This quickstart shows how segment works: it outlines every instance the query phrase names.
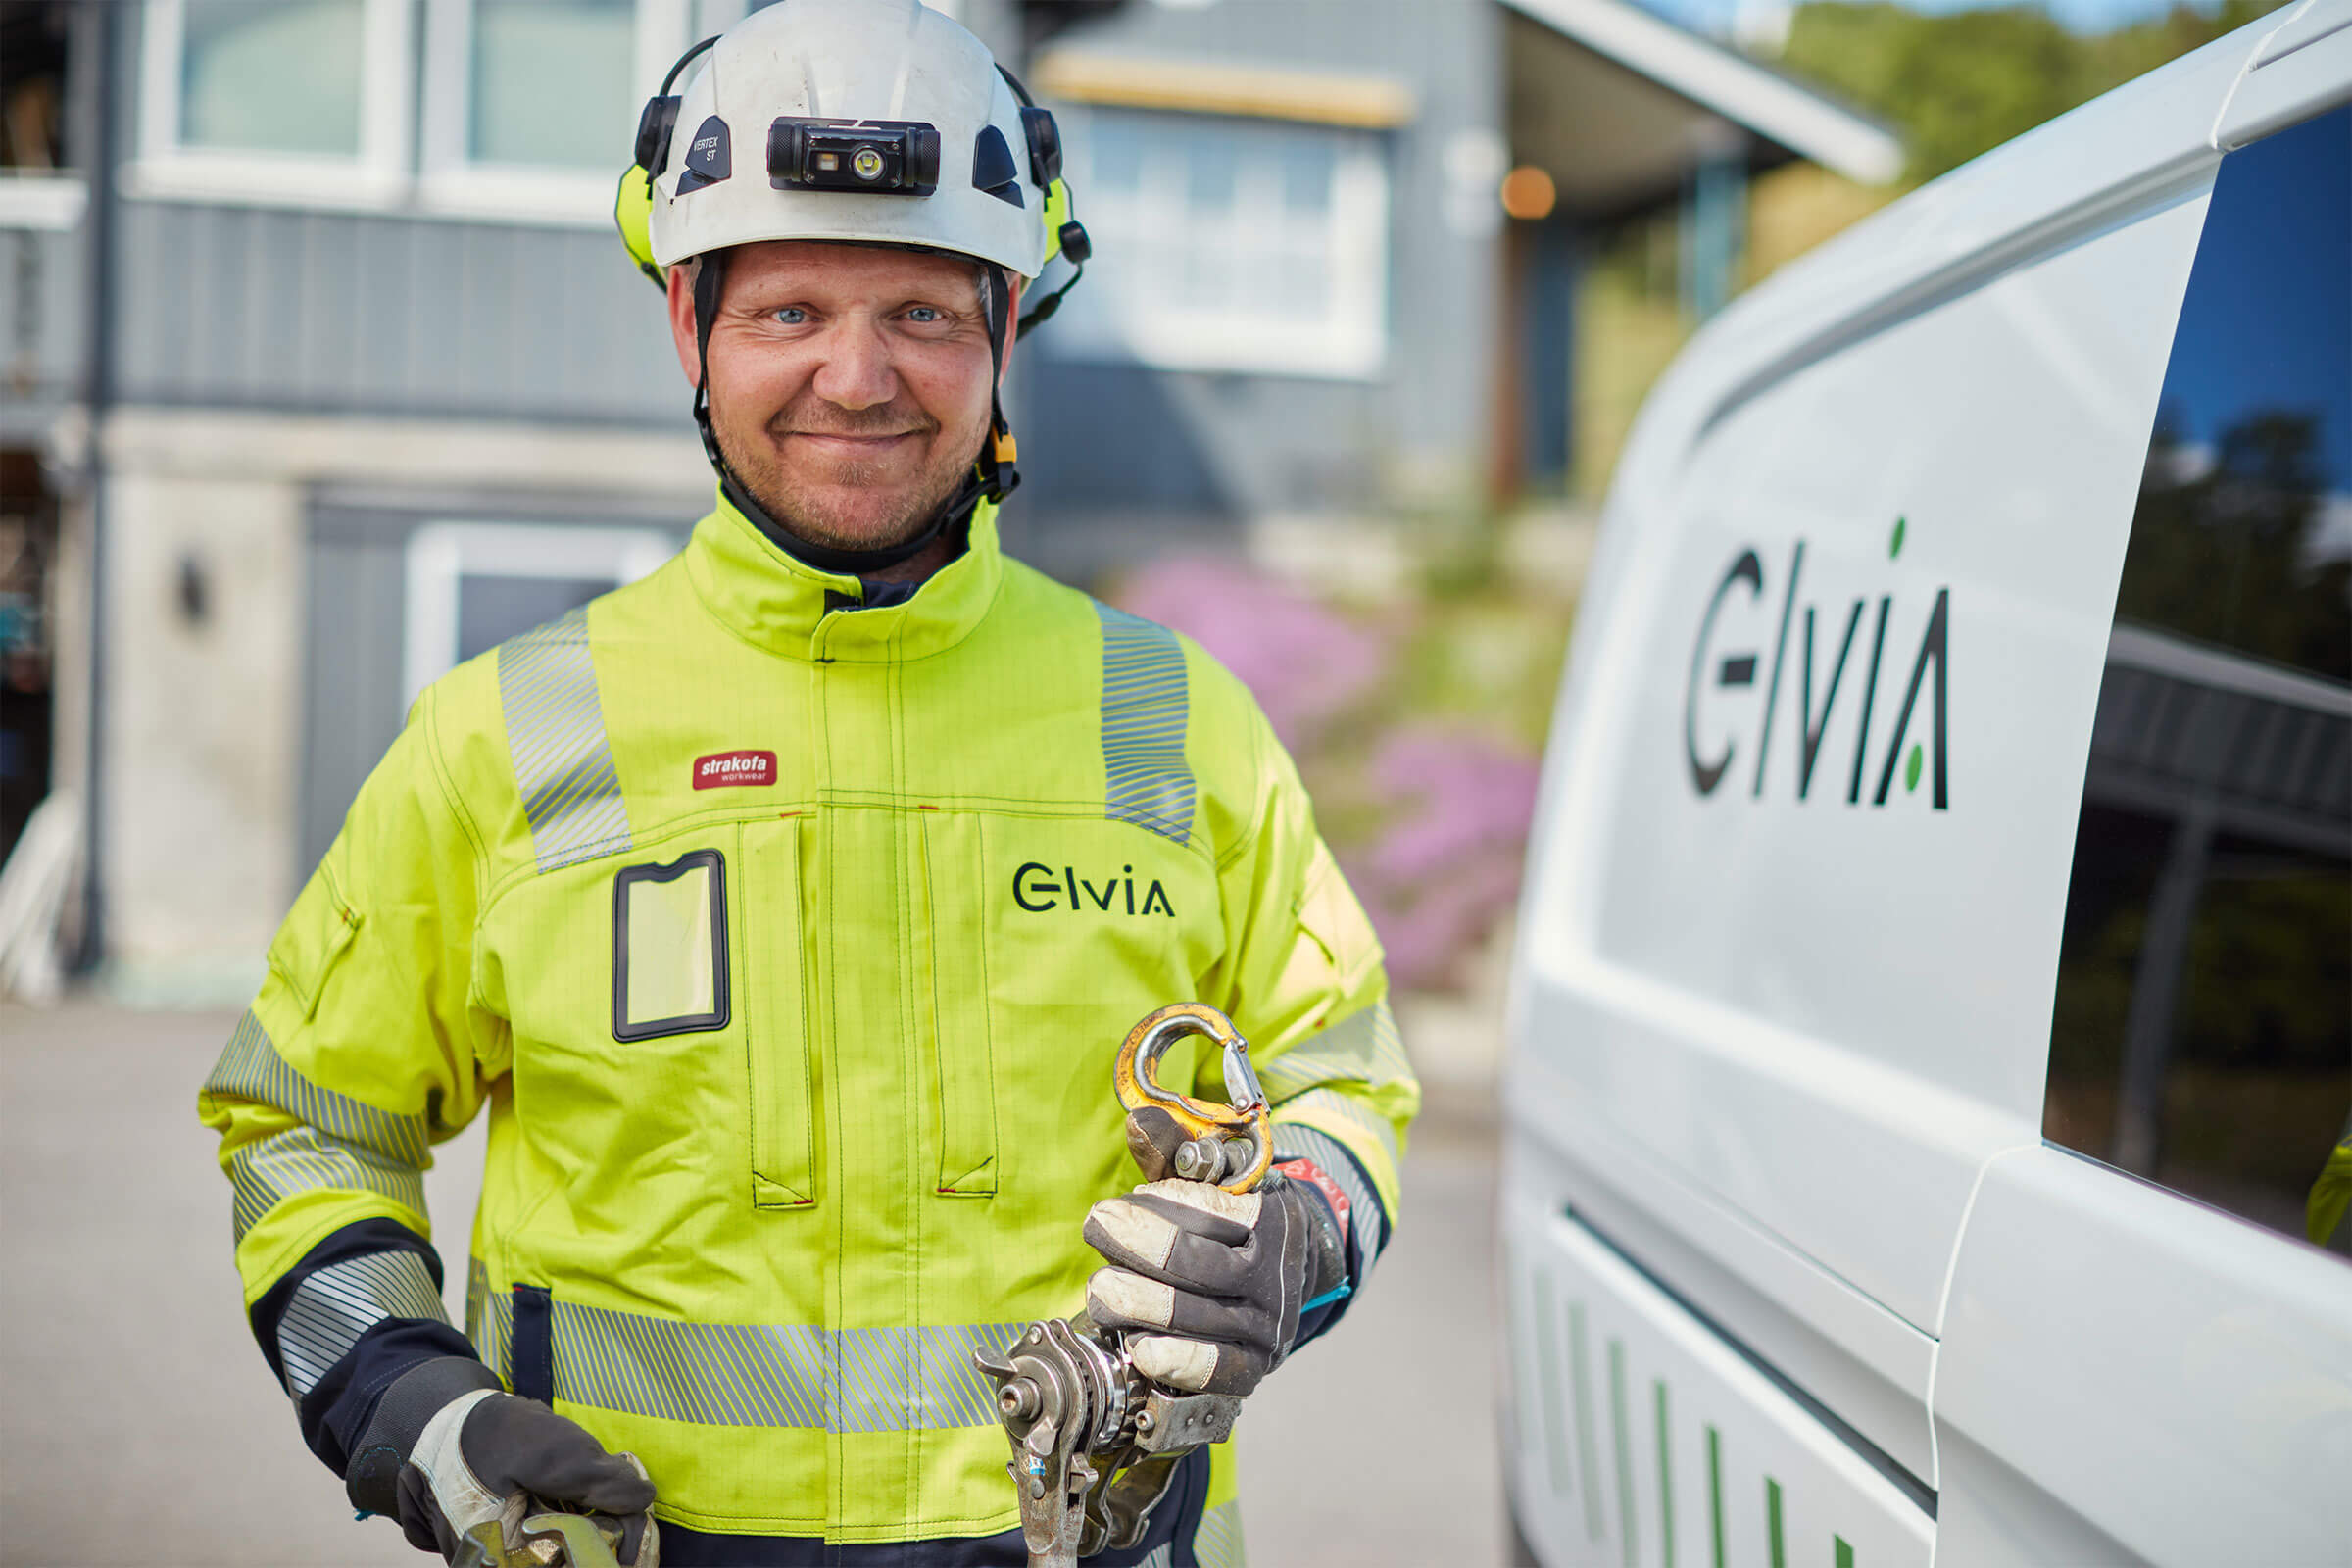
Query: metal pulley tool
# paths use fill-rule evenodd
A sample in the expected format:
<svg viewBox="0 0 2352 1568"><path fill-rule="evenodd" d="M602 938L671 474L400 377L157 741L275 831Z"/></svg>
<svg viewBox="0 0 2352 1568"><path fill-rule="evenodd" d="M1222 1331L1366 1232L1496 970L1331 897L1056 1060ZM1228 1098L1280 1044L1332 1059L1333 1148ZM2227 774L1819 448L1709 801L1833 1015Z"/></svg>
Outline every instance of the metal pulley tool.
<svg viewBox="0 0 2352 1568"><path fill-rule="evenodd" d="M1004 1354L976 1351L975 1364L998 1386L998 1407L1014 1450L1007 1468L1017 1491L1030 1568L1075 1568L1079 1556L1140 1544L1153 1510L1173 1485L1181 1459L1195 1447L1228 1438L1241 1409L1241 1397L1164 1388L1134 1369L1119 1331L1102 1329L1083 1313L1032 1324ZM1113 1063L1113 1091L1127 1112L1157 1105L1189 1136L1173 1155L1178 1176L1245 1194L1258 1185L1273 1161L1268 1107L1248 1055L1248 1044L1222 1012L1199 1003L1178 1003L1147 1014L1126 1037ZM1223 1049L1223 1076L1232 1103L1205 1101L1165 1089L1155 1079L1156 1066L1169 1048L1192 1034L1203 1036Z"/></svg>
<svg viewBox="0 0 2352 1568"><path fill-rule="evenodd" d="M515 1544L510 1548L498 1521L489 1521L466 1532L460 1541L451 1568L617 1568L617 1524L575 1513L553 1511L528 1515L521 1520Z"/></svg>

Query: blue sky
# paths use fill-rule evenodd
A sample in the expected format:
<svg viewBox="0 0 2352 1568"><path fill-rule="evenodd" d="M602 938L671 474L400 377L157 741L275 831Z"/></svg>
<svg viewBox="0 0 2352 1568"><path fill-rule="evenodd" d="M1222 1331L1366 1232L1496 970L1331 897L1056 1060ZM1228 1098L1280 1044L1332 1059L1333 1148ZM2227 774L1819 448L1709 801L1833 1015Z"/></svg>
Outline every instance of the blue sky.
<svg viewBox="0 0 2352 1568"><path fill-rule="evenodd" d="M2352 364L2346 364L2345 345L2352 342L2352 289L2346 288L2340 259L2352 250L2352 108L2340 108L2232 154L2221 167L2168 364L2162 402L2188 441L2211 445L2230 427L2267 409L2312 417L2319 437L2314 461L2324 486L2337 493L2352 493Z"/></svg>

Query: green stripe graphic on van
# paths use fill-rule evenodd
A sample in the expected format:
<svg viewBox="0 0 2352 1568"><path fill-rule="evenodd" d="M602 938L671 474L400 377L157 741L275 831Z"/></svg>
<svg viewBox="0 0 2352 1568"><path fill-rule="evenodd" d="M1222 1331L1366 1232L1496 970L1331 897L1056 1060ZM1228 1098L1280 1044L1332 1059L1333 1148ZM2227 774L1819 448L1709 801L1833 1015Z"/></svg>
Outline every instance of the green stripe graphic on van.
<svg viewBox="0 0 2352 1568"><path fill-rule="evenodd" d="M1547 1275L1538 1270L1535 1276L1537 1355L1543 1404L1543 1428L1548 1469L1555 1494L1567 1494L1571 1490L1566 1440L1561 1424L1563 1417L1551 1283Z"/></svg>
<svg viewBox="0 0 2352 1568"><path fill-rule="evenodd" d="M1675 1568L1674 1512L1669 1428L1669 1395L1665 1381L1660 1379L1653 1382L1654 1394L1662 1560L1665 1568Z"/></svg>
<svg viewBox="0 0 2352 1568"><path fill-rule="evenodd" d="M1588 1354L1587 1302L1572 1296L1560 1301L1557 1283L1546 1269L1530 1267L1525 1297L1513 1289L1510 1298L1533 1303L1534 1379L1543 1407L1540 1440L1521 1430L1518 1445L1541 1441L1551 1494L1564 1497L1572 1492L1566 1403L1574 1403L1576 1469L1583 1482L1583 1506L1589 1539L1597 1545L1605 1538L1594 1402L1596 1366ZM1623 1338L1608 1335L1603 1342L1607 1365L1607 1411L1613 1451L1619 1556L1627 1568L1647 1561L1640 1544L1632 1393L1641 1374ZM1678 1549L1671 1383L1664 1377L1650 1378L1656 1468L1658 1545L1656 1560L1666 1568L1677 1568ZM1724 1438L1717 1424L1701 1419L1705 1467L1707 1560L1711 1568L1728 1568L1731 1561L1724 1499ZM1763 1473L1766 1557L1756 1568L1789 1568L1785 1490L1779 1478ZM1857 1568L1857 1550L1846 1538L1832 1532L1832 1568ZM1557 1331L1560 1314L1568 1321L1564 1391ZM1800 1552L1808 1564L1819 1560Z"/></svg>
<svg viewBox="0 0 2352 1568"><path fill-rule="evenodd" d="M1593 1426L1588 1383L1584 1304L1577 1300L1570 1305L1571 1373L1576 1408L1580 1467L1584 1484L1583 1499L1590 1540L1597 1543L1601 1537L1601 1523L1595 1508L1599 1489Z"/></svg>
<svg viewBox="0 0 2352 1568"><path fill-rule="evenodd" d="M1623 1341L1612 1337L1608 1343L1611 1407L1620 1519L1621 1550L1625 1568L1635 1568L1638 1554L1633 1474L1631 1465Z"/></svg>
<svg viewBox="0 0 2352 1568"><path fill-rule="evenodd" d="M1726 1557L1721 1477L1721 1450L1720 1434L1715 1426L1709 1424L1705 1428L1708 1464L1709 1502L1712 1543L1712 1568L1725 1568Z"/></svg>

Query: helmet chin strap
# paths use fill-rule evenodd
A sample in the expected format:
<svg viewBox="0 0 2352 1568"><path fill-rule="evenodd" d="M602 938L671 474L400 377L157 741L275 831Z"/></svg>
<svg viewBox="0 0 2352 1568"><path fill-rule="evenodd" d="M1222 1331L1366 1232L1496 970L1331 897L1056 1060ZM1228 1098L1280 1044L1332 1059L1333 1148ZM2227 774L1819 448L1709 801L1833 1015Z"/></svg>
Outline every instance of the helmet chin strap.
<svg viewBox="0 0 2352 1568"><path fill-rule="evenodd" d="M702 255L693 282L699 370L693 412L708 459L719 477L722 495L780 548L808 565L829 572L863 576L908 561L945 534L966 528L981 500L1002 501L1018 484L1013 446L997 388L1004 365L1010 306L1010 280L1003 269L982 263L980 284L987 316L992 368L990 429L979 458L926 527L899 544L868 550L840 549L802 538L774 518L738 478L719 447L710 410L708 345L724 285L730 252L723 249Z"/></svg>

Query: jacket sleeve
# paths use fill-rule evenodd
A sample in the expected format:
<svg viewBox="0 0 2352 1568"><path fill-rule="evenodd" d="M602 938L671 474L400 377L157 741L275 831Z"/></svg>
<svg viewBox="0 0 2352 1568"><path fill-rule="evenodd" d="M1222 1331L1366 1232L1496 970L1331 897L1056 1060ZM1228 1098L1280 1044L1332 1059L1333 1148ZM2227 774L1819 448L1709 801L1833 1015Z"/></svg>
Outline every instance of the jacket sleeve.
<svg viewBox="0 0 2352 1568"><path fill-rule="evenodd" d="M1370 923L1315 828L1311 805L1287 754L1252 706L1258 794L1250 832L1219 864L1227 954L1204 996L1230 1015L1250 1043L1250 1057L1272 1107L1277 1162L1306 1161L1329 1182L1316 1184L1337 1209L1343 1206L1350 1268L1348 1296L1316 1306L1301 1318L1300 1341L1329 1328L1361 1287L1397 1222L1399 1200L1398 1168L1406 1128L1420 1106L1420 1092L1391 1013L1380 946ZM1202 1061L1200 1092L1223 1096L1222 1063L1213 1053Z"/></svg>
<svg viewBox="0 0 2352 1568"><path fill-rule="evenodd" d="M270 949L265 982L198 1097L200 1118L220 1137L219 1160L232 1187L235 1255L251 1324L266 1358L295 1403L306 1443L340 1475L387 1384L427 1359L474 1355L442 1307L440 1263L430 1245L422 1179L431 1144L454 1135L477 1113L486 1078L475 1045L497 1022L469 1008L473 918L479 896L473 836L443 786L431 746L429 693L361 792L334 843L303 890ZM462 1366L460 1381L495 1387L496 1378Z"/></svg>

